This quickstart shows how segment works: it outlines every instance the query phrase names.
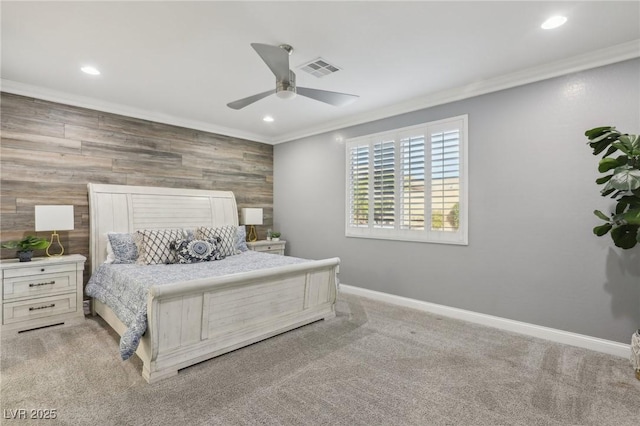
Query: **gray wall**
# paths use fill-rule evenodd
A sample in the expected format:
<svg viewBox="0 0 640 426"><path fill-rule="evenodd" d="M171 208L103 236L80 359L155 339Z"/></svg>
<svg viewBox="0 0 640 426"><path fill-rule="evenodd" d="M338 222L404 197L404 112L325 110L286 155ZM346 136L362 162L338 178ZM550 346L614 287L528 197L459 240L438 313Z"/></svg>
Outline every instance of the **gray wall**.
<svg viewBox="0 0 640 426"><path fill-rule="evenodd" d="M623 132L640 133L640 60L633 60L381 120L275 146L274 155L274 224L288 242L287 254L308 258L339 256L342 260L340 279L345 284L626 343L640 323L640 247L625 251L614 247L609 237L597 238L590 231L600 221L591 213L595 208L608 210L610 202L599 196L599 187L595 185L597 160L585 144L584 130L601 125L614 125ZM344 144L340 139L469 113L469 246L461 246L349 238L344 237L345 197Z"/></svg>

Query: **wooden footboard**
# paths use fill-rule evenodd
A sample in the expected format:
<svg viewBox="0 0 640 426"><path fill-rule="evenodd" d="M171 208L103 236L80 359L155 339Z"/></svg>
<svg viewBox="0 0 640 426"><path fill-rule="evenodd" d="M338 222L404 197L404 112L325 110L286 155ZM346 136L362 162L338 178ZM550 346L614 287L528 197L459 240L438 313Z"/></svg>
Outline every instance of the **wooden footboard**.
<svg viewBox="0 0 640 426"><path fill-rule="evenodd" d="M150 383L177 374L178 370L202 361L318 320L335 316L336 287L339 258L333 258L265 270L186 282L150 288L148 299L148 328L136 352L144 363L142 375ZM124 332L124 326L107 306L97 303L96 310L120 335Z"/></svg>

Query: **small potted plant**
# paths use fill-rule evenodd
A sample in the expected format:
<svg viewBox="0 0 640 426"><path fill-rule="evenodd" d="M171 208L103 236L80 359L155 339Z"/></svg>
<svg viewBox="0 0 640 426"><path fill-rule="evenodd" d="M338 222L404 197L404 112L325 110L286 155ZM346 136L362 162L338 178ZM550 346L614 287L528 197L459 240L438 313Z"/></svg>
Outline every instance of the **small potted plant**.
<svg viewBox="0 0 640 426"><path fill-rule="evenodd" d="M21 262L31 261L33 254L33 250L41 249L45 249L49 246L49 242L45 239L35 236L29 235L20 240L9 241L1 245L2 248L11 249L18 249L18 256Z"/></svg>
<svg viewBox="0 0 640 426"><path fill-rule="evenodd" d="M280 237L281 233L279 232L272 232L271 235L271 241L276 241L276 242L280 240Z"/></svg>

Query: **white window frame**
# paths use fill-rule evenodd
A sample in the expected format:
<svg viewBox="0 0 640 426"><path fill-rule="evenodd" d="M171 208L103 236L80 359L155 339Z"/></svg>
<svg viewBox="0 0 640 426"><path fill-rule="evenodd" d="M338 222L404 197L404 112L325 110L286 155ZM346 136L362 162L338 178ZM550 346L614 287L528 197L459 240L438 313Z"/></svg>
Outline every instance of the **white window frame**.
<svg viewBox="0 0 640 426"><path fill-rule="evenodd" d="M469 185L468 164L468 114L450 118L363 136L349 139L345 142L345 151L346 155L345 164L345 237L351 237L410 241L464 245L468 245L468 189ZM369 203L368 223L357 226L350 226L351 204L351 175L352 167L350 154L352 147L369 146L369 171L368 200L373 200L373 146L378 143L391 140L395 141L395 188L401 188L400 165L400 140L409 135L419 134L421 131L424 136L425 145L424 214L425 224L424 229L400 229L401 224L400 209L401 191L395 191L395 218L393 227L384 227L374 226L373 203ZM457 231L431 230L431 224L431 176L431 135L455 129L460 131L459 180L459 222Z"/></svg>

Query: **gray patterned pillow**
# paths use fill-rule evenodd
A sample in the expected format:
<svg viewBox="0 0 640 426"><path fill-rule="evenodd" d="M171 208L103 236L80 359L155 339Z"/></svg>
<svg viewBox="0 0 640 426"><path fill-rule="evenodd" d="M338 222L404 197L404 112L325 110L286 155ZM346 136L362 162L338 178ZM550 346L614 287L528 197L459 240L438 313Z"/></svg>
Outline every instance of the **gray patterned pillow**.
<svg viewBox="0 0 640 426"><path fill-rule="evenodd" d="M107 234L113 257L113 264L127 264L136 263L138 256L138 252L134 236L132 233L115 233L111 232Z"/></svg>
<svg viewBox="0 0 640 426"><path fill-rule="evenodd" d="M136 235L139 252L137 264L166 264L175 263L177 259L175 252L171 248L171 242L184 238L184 232L180 229L168 229L164 230L137 230Z"/></svg>
<svg viewBox="0 0 640 426"><path fill-rule="evenodd" d="M207 240L220 238L220 243L218 244L218 248L221 254L226 257L237 254L236 247L237 227L233 225L227 225L215 228L201 227L197 228L196 233L196 239Z"/></svg>
<svg viewBox="0 0 640 426"><path fill-rule="evenodd" d="M217 243L219 243L219 239L213 240L182 239L171 243L171 248L176 251L177 261L176 263L184 264L197 263L206 261L221 260L224 258L217 249Z"/></svg>
<svg viewBox="0 0 640 426"><path fill-rule="evenodd" d="M248 250L248 248L246 242L246 227L243 225L237 227L236 250L240 252L244 252Z"/></svg>

